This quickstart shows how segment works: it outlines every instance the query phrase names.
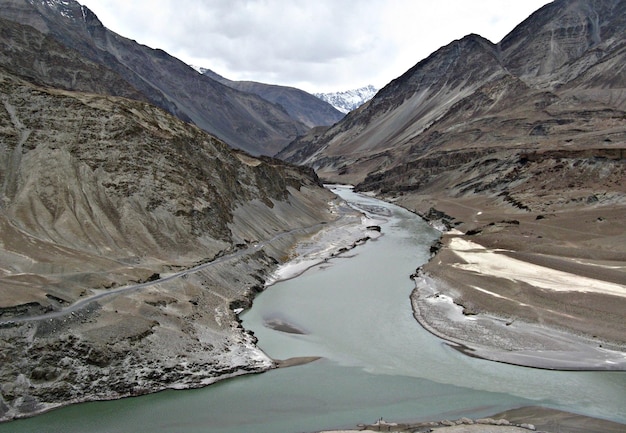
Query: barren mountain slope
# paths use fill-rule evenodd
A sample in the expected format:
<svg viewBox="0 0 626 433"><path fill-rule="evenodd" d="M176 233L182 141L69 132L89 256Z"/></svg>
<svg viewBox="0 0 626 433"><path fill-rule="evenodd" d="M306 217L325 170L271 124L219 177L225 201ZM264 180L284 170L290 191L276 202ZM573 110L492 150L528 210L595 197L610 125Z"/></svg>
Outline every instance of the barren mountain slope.
<svg viewBox="0 0 626 433"><path fill-rule="evenodd" d="M312 166L324 177L338 179L337 175L345 181L353 183L360 181L366 174L390 163L390 157L400 151L399 147L417 135L439 118L458 101L469 95L482 84L505 73L497 58L495 45L477 35L470 35L444 47L383 88L372 100L347 115L343 120L312 140L309 135L299 138L278 154L280 158Z"/></svg>
<svg viewBox="0 0 626 433"><path fill-rule="evenodd" d="M29 25L68 48L76 51L89 60L114 71L152 103L187 121L191 121L201 128L219 137L232 146L246 150L253 154L272 155L308 128L297 120L292 119L284 109L251 93L241 92L219 83L202 74L161 50L150 48L116 34L106 28L90 10L75 1L0 0L0 16L22 24Z"/></svg>
<svg viewBox="0 0 626 433"><path fill-rule="evenodd" d="M305 125L311 128L318 126L328 126L333 124L343 118L343 114L328 103L302 90L291 87L268 84L251 81L236 81L230 80L208 69L201 68L200 71L205 75L223 84L241 91L255 94L266 100L279 105L284 108L291 117L301 122Z"/></svg>
<svg viewBox="0 0 626 433"><path fill-rule="evenodd" d="M27 415L53 406L77 401L135 395L169 387L196 387L230 375L270 368L271 362L253 346L253 338L240 329L232 309L244 305L277 263L288 257L288 250L298 236L303 236L335 218L326 210L333 195L323 188L313 172L267 158L259 159L231 149L221 141L147 103L120 98L37 87L0 69L0 314L0 419ZM150 287L105 296L127 285L155 281ZM158 280L204 263L206 267L174 279ZM43 321L27 319L45 313L51 315ZM74 306L59 318L53 313Z"/></svg>
<svg viewBox="0 0 626 433"><path fill-rule="evenodd" d="M20 76L31 82L65 89L112 95L147 101L145 97L118 74L110 69L88 60L75 51L66 48L51 37L47 36L30 26L0 18L0 64L13 74Z"/></svg>
<svg viewBox="0 0 626 433"><path fill-rule="evenodd" d="M556 122L560 114L546 113L547 104L560 113L567 109L569 119L575 118L579 111L582 123L596 111L624 109L624 18L626 2L613 0L595 1L559 0L539 10L496 45L473 34L442 48L385 87L369 102L323 133L313 131L293 142L277 156L314 167L322 177L335 181L359 183L369 174L382 174L388 169L403 165L437 150L446 151L445 142L453 141L459 143L476 122L489 122L491 115L518 124L517 131L507 133L512 140L499 142L501 124L495 122L489 127L477 128L467 147L484 146L526 146L541 142L541 147L564 144L560 142L546 143L537 137L536 121ZM495 106L488 112L489 106L501 101L504 90L509 104L513 106L520 100L538 99L535 105L528 104L508 111L509 120ZM435 143L443 129L437 123L447 118L447 137ZM456 116L457 124L450 123L450 116ZM462 105L468 112L457 113ZM578 126L572 125L572 133L576 134ZM479 103L480 110L469 107ZM535 135L534 141L527 138L531 134ZM527 124L517 121L525 117ZM514 88L506 83L516 83Z"/></svg>
<svg viewBox="0 0 626 433"><path fill-rule="evenodd" d="M624 30L626 23L624 12L626 4L623 0L558 0L548 4L533 14L508 34L498 45L502 54L502 61L511 73L526 80L540 82L554 86L570 80L571 76L559 76L570 70L578 74L584 66L588 67L624 43ZM557 74L557 81L553 78L552 74ZM579 62L579 67L571 67Z"/></svg>

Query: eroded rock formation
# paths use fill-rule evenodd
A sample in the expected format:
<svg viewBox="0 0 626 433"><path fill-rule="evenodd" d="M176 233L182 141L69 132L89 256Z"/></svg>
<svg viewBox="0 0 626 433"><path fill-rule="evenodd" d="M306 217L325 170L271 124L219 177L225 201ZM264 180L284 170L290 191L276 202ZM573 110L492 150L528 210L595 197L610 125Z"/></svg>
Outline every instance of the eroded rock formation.
<svg viewBox="0 0 626 433"><path fill-rule="evenodd" d="M233 310L246 305L251 297L262 288L265 277L288 253L296 238L335 218L326 210L333 195L322 187L312 170L295 167L269 158L256 158L228 147L225 143L147 103L122 98L38 87L0 69L0 338L0 420L24 416L62 404L85 400L115 398L168 388L202 386L224 377L271 368L272 362L254 346L255 339L241 328Z"/></svg>

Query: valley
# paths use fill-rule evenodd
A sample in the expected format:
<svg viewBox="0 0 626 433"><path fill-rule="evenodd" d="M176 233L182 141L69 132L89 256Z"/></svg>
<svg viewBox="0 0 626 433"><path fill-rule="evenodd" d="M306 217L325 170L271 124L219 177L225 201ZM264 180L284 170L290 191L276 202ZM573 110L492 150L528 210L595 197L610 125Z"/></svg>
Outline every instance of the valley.
<svg viewBox="0 0 626 433"><path fill-rule="evenodd" d="M313 236L297 250L303 255L281 267L272 279L276 282L256 296L252 307L240 315L243 327L255 333L261 350L273 359L291 362L306 360L313 362L271 370L259 375L247 375L192 391L170 391L108 402L88 403L55 410L37 417L0 425L0 431L25 432L46 428L51 431L80 432L86 428L94 432L136 431L164 432L179 428L189 432L270 431L275 432L310 431L341 426L355 428L357 423L370 424L380 416L389 421L402 421L407 428L432 427L431 420L506 418L518 424L537 424L537 429L549 431L584 425L587 431L618 432L623 425L624 372L606 371L555 371L527 368L466 356L422 328L414 318L409 300L414 283L406 276L416 265L428 261L430 246L440 235L419 217L399 207L355 194L348 188L332 188L349 203L367 214L364 222L359 215L353 221L357 225L332 227ZM367 234L371 239L339 254L327 255L338 248L337 240L346 236L347 232ZM508 428L492 421L489 429ZM366 229L376 223L380 231ZM524 417L517 422L516 412ZM508 411L506 416L493 416Z"/></svg>
<svg viewBox="0 0 626 433"><path fill-rule="evenodd" d="M2 248L0 252L2 363L0 368L2 420L38 413L53 407L86 400L117 398L171 388L199 387L226 377L271 368L273 363L254 346L254 338L240 327L233 310L248 305L271 271L288 258L293 244L329 223L341 223L340 213L333 213L333 195L323 187L312 171L268 158L260 159L229 148L226 144L142 101L38 87L2 70L0 82L3 91L2 140ZM210 184L196 179L211 179Z"/></svg>
<svg viewBox="0 0 626 433"><path fill-rule="evenodd" d="M537 10L496 44L475 33L450 42L377 91L372 87L353 91L368 102L340 111L324 100L296 88L227 79L204 67L197 70L161 50L150 48L110 31L87 7L73 0L0 0L0 419L0 430L19 419L78 403L151 395L158 391L211 387L180 399L196 407L206 396L225 414L188 415L194 429L209 425L229 431L240 421L253 431L258 425L287 432L356 425L381 407L405 421L488 416L513 411L511 419L538 421L550 432L546 418L565 420L569 411L584 417L592 432L622 428L626 335L626 2L622 0L556 0ZM228 414L231 389L242 383L245 414ZM315 378L327 373L332 383L346 378L346 393L321 389ZM269 390L285 407L255 406ZM369 382L386 391L360 401ZM262 372L271 379L222 380ZM139 407L151 397L109 407ZM334 421L323 425L313 422L331 411ZM435 398L421 413L415 400ZM149 431L166 431L169 420L151 426ZM176 399L167 393L163 405L177 407ZM324 407L327 397L336 403L336 413ZM565 401L578 388L590 393ZM300 392L288 384L301 379ZM83 422L95 422L95 409Z"/></svg>
<svg viewBox="0 0 626 433"><path fill-rule="evenodd" d="M623 226L626 214L624 76L624 2L615 1L555 1L534 13L496 45L474 33L444 46L382 89L371 101L347 115L345 119L323 132L315 131L298 138L278 154L282 158L313 167L324 181L355 184L355 190L376 195L431 219L445 232L432 260L416 272L417 287L412 299L417 319L435 334L466 347L466 353L502 361L547 368L567 368L572 359L587 359L587 354L567 353L569 345L551 339L520 337L516 326L554 327L590 339L599 349L624 353L624 298L626 294L626 233ZM529 352L547 354L553 351L555 361L533 360ZM600 361L589 368L620 368L621 362Z"/></svg>

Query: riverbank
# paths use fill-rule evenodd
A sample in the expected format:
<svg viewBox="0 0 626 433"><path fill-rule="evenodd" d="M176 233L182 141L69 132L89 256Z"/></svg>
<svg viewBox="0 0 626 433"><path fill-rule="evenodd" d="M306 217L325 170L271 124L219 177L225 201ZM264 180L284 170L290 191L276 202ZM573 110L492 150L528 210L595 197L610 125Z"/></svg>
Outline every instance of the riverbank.
<svg viewBox="0 0 626 433"><path fill-rule="evenodd" d="M359 431L367 433L389 431L400 433L432 432L437 433L526 433L534 431L540 431L544 433L557 433L561 432L576 433L620 433L624 431L625 425L600 419L547 408L533 407L520 408L496 414L489 417L474 420L466 418L428 422L398 423L379 419L376 423L360 425L354 430L343 430L325 431L319 433L351 433L355 431Z"/></svg>
<svg viewBox="0 0 626 433"><path fill-rule="evenodd" d="M203 261L185 271L178 267L161 264L153 279L146 283L111 289L87 289L77 302L83 307L73 310L67 301L53 315L30 319L12 316L0 325L0 421L29 417L60 407L87 401L120 399L170 389L198 388L235 376L266 371L278 365L256 346L256 338L242 327L237 316L269 282L284 277L273 274L283 263L290 263L302 253L296 250L316 243L325 233L334 232L323 249L308 247L319 260L364 242L370 232L374 237L378 232L368 229L362 215L338 201L328 192L323 203L303 187L287 204L275 203L271 213L261 203L239 208L235 213L232 229L235 236L243 240L234 252ZM303 210L311 208L306 220L302 218ZM288 360L288 366L305 360ZM244 221L256 221L257 225L247 225Z"/></svg>
<svg viewBox="0 0 626 433"><path fill-rule="evenodd" d="M623 325L626 321L626 233L623 229L626 207L620 201L588 206L552 208L540 213L496 204L484 198L460 199L444 199L425 196L398 199L399 204L427 215L427 208L435 207L439 212L430 212L439 227L446 226L453 229L444 233L433 257L415 277L416 286L411 298L415 317L424 327L468 355L519 365L551 369L576 370L626 370L626 335Z"/></svg>
<svg viewBox="0 0 626 433"><path fill-rule="evenodd" d="M429 245L440 236L411 213L388 204L342 192L343 196L363 209L376 209L384 220L381 237L316 268L297 279L285 281L254 297L254 306L242 318L242 325L259 338L262 349L275 358L296 362L306 361L303 357L321 356L325 358L296 368L276 369L267 373L226 381L203 390L160 393L135 399L67 408L44 416L2 426L13 432L37 431L56 424L58 431L143 431L157 432L184 431L248 432L271 431L288 433L354 425L382 415L400 420L456 419L462 417L478 418L511 408L539 404L622 421L624 374L550 372L521 368L474 359L456 353L416 324L407 300L413 286L407 276L429 258ZM379 232L371 228L358 216L358 222L366 231Z"/></svg>

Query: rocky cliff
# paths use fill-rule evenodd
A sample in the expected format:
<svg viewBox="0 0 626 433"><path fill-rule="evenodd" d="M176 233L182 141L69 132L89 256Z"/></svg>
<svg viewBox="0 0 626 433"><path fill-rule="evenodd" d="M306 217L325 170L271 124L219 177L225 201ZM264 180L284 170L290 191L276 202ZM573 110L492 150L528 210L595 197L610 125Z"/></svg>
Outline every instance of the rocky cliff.
<svg viewBox="0 0 626 433"><path fill-rule="evenodd" d="M234 310L246 305L271 270L287 257L294 241L335 218L326 210L333 195L323 188L312 171L267 158L256 158L228 147L225 143L145 102L118 97L40 87L0 68L0 331L0 420L24 416L55 406L78 401L135 395L166 388L202 386L223 377L270 368L273 363L254 346L254 339L240 328Z"/></svg>

